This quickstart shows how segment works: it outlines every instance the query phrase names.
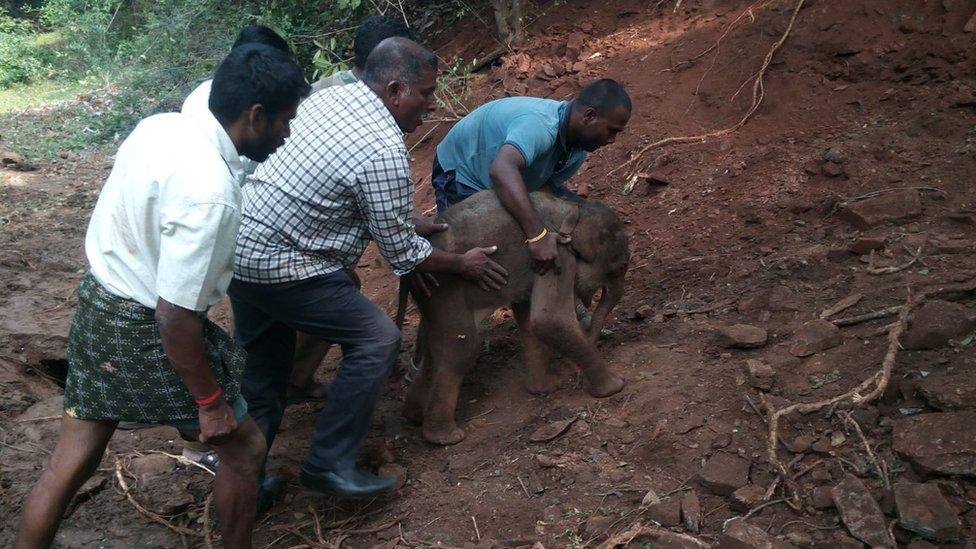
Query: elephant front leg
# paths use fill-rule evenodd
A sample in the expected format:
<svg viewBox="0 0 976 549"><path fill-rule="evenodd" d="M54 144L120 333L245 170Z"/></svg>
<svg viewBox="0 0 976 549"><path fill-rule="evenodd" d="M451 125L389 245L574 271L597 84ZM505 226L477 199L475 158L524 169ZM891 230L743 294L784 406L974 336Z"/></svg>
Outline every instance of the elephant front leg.
<svg viewBox="0 0 976 549"><path fill-rule="evenodd" d="M469 326L455 326L428 331L426 342L431 358L430 363L424 365L425 370L429 369L430 383L424 415L423 434L425 440L434 444L445 445L456 444L465 438L465 432L457 426L455 415L462 380L469 368L476 360L479 344L476 326L472 318Z"/></svg>
<svg viewBox="0 0 976 549"><path fill-rule="evenodd" d="M557 383L549 373L549 366L550 352L544 343L533 334L530 318L530 304L526 303L512 304L512 310L519 327L519 331L523 346L527 374L525 386L528 392L535 395L544 395L554 392L558 387Z"/></svg>
<svg viewBox="0 0 976 549"><path fill-rule="evenodd" d="M583 333L575 314L574 284L575 278L575 262L566 254L560 254L560 264L562 268L559 274L550 274L536 278L532 290L530 321L533 333L550 347L576 362L581 369L587 381L587 390L592 396L601 398L610 396L622 390L625 384L624 380L609 369L599 354L595 344Z"/></svg>

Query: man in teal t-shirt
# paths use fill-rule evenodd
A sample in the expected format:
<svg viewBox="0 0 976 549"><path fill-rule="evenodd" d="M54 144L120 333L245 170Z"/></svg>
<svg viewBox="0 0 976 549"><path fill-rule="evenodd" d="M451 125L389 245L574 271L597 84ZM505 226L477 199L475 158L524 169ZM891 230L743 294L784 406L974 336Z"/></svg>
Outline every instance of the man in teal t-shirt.
<svg viewBox="0 0 976 549"><path fill-rule="evenodd" d="M439 211L484 189L495 189L501 202L522 227L537 273L544 274L553 266L556 255L556 235L549 234L531 206L528 193L539 190L547 190L558 196L580 200L563 185L576 173L589 153L614 141L617 134L625 128L631 113L631 100L622 85L612 79L600 79L585 86L574 100L565 102L531 97L511 97L490 102L474 110L455 125L438 146L434 160L432 180Z"/></svg>

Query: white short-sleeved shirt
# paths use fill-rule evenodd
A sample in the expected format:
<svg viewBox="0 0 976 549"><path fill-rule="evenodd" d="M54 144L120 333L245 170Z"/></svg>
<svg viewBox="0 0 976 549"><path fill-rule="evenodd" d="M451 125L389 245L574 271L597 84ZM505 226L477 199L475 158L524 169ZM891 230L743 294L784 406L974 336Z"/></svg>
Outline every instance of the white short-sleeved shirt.
<svg viewBox="0 0 976 549"><path fill-rule="evenodd" d="M158 297L189 310L202 311L219 300L226 291L232 277L235 240L240 221L242 166L236 148L227 133L213 116L188 116L177 112L152 116L142 121L119 148L112 171L101 191L87 231L85 249L93 276L110 292L155 309Z"/></svg>

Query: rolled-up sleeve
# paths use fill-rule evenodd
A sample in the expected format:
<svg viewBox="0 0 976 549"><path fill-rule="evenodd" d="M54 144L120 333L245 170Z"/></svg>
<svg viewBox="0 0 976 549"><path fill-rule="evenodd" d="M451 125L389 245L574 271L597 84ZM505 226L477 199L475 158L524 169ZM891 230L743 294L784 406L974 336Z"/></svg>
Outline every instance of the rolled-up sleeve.
<svg viewBox="0 0 976 549"><path fill-rule="evenodd" d="M163 212L159 262L157 266L157 295L168 302L190 310L202 311L217 301L225 293L233 274L233 256L237 231L240 223L240 215L237 207L224 203L189 203Z"/></svg>
<svg viewBox="0 0 976 549"><path fill-rule="evenodd" d="M410 273L432 253L432 247L428 241L416 234L412 218L414 190L405 150L389 149L378 153L366 165L359 179L357 194L360 209L366 219L369 232L377 244L381 255L390 263L395 274L401 276Z"/></svg>

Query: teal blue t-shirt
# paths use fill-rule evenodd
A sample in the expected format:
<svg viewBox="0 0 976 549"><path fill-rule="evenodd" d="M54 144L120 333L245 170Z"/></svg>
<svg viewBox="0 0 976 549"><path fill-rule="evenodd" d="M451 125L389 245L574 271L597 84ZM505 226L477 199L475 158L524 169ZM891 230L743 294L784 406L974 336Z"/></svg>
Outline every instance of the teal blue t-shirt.
<svg viewBox="0 0 976 549"><path fill-rule="evenodd" d="M518 149L526 161L526 166L521 173L528 191L536 191L547 185L555 190L576 173L588 155L583 148L566 148L566 134L570 102L528 97L512 97L492 101L477 108L457 123L437 147L437 161L445 171L454 171L458 185L467 189L458 189L463 196L492 187L489 170L502 145L510 144Z"/></svg>

